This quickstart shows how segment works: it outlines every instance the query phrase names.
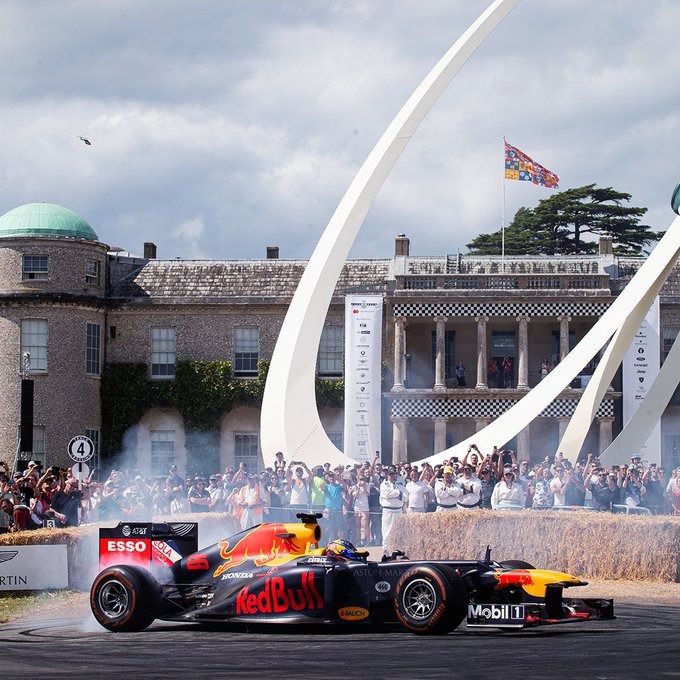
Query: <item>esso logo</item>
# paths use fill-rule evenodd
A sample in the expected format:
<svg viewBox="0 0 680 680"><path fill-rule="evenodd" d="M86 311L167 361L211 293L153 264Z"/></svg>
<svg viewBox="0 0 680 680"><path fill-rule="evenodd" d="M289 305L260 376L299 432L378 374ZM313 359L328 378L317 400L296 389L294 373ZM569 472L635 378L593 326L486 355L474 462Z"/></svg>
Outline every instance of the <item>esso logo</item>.
<svg viewBox="0 0 680 680"><path fill-rule="evenodd" d="M107 550L110 552L145 552L147 549L147 542L142 540L135 541L131 540L124 541L122 540L109 540L107 543Z"/></svg>

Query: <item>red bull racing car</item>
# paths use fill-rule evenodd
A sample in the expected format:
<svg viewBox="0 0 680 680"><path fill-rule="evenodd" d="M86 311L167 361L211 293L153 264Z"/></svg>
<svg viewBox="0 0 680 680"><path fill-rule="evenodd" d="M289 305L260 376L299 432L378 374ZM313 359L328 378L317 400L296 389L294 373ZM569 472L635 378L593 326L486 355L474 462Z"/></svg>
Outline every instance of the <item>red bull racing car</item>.
<svg viewBox="0 0 680 680"><path fill-rule="evenodd" d="M396 623L416 634L447 634L466 620L468 627L522 628L535 625L614 618L612 599L564 599L563 588L586 584L571 574L535 569L524 561L494 562L488 548L483 561L410 561L399 551L374 563L346 541L335 541L320 549L321 531L315 514L299 514L300 523L274 523L258 525L197 552L197 524L122 523L113 529L100 529L100 564L103 568L92 584L90 599L92 612L101 625L112 631L140 631L157 619L169 621L303 624Z"/></svg>

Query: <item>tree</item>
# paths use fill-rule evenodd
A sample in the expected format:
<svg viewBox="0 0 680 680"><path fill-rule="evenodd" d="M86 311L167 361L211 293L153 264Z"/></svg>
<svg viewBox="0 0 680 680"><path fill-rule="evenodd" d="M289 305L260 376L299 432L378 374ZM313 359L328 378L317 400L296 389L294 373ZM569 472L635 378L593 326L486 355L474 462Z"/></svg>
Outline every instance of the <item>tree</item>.
<svg viewBox="0 0 680 680"><path fill-rule="evenodd" d="M505 231L505 250L507 255L534 254L588 254L597 252L597 242L582 239L587 234L598 236L607 233L612 236L615 253L619 255L637 255L662 235L639 222L648 209L625 205L631 198L630 194L617 191L610 187L598 188L595 183L557 193L546 199L541 200L535 208L520 208ZM501 253L501 230L488 234L480 235L467 244L471 254L480 255L497 255Z"/></svg>

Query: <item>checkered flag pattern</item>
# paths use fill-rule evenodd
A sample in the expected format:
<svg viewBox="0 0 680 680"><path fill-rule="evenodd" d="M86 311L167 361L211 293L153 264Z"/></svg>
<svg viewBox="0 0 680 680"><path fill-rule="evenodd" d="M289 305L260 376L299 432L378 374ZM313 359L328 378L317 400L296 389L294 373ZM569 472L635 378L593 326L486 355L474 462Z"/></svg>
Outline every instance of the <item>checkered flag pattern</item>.
<svg viewBox="0 0 680 680"><path fill-rule="evenodd" d="M506 303L482 302L478 303L400 303L394 305L394 316L430 318L436 316L453 317L474 317L478 316L501 317L527 316L532 317L553 317L563 315L568 315L574 317L596 317L602 315L610 305L606 302L557 302L535 303L526 302Z"/></svg>
<svg viewBox="0 0 680 680"><path fill-rule="evenodd" d="M514 399L478 399L450 400L438 398L432 399L421 398L407 399L400 398L392 400L391 411L392 417L411 418L497 418L518 402ZM573 414L578 402L576 399L556 399L538 416L555 418L562 417L569 417ZM614 405L613 400L609 399L602 402L595 417L614 417Z"/></svg>

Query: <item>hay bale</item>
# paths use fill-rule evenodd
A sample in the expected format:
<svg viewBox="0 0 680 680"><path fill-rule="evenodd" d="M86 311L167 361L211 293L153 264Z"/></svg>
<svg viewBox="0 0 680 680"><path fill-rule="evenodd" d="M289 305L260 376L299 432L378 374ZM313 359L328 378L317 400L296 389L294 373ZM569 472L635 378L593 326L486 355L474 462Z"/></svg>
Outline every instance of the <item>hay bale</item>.
<svg viewBox="0 0 680 680"><path fill-rule="evenodd" d="M40 529L0 535L0 546L17 545L36 545L63 544L67 545L67 552L69 576L69 588L76 590L88 590L98 571L98 545L99 527L109 527L117 525L117 521L113 520L95 524L55 529ZM238 519L227 513L197 513L168 517L164 516L154 517L153 522L199 522L199 549L208 546L241 530Z"/></svg>
<svg viewBox="0 0 680 680"><path fill-rule="evenodd" d="M549 511L460 511L451 513L406 514L397 518L387 545L388 550L401 549L412 559L482 559L487 544L491 545L495 560L521 559L543 568L564 571L591 578L665 581L670 582L680 581L680 517L656 516L632 516L582 511L567 512Z"/></svg>

